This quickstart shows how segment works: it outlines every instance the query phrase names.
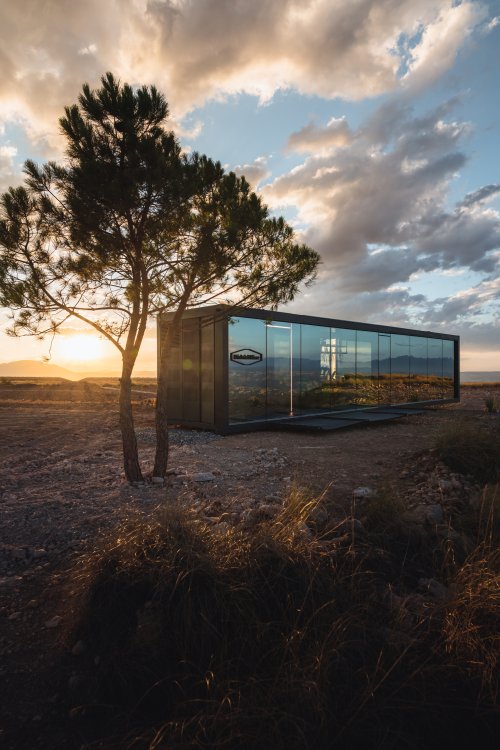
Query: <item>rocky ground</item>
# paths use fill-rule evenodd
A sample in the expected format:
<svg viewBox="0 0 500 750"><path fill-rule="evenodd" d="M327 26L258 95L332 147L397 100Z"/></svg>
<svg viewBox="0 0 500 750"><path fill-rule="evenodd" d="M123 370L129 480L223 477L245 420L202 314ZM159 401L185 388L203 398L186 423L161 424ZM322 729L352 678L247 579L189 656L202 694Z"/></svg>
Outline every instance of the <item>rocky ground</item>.
<svg viewBox="0 0 500 750"><path fill-rule="evenodd" d="M481 420L492 418L484 413L484 399L495 389L464 389L462 402L384 424L331 433L259 432L222 437L209 433L171 430L171 470L165 486L149 482L132 488L123 479L115 400L95 397L93 390L75 401L60 401L44 398L33 401L6 397L3 389L0 404L0 505L2 517L0 544L0 678L4 688L0 729L0 744L6 748L81 747L77 737L71 737L71 718L61 716L61 705L76 683L70 660L78 658L78 649L64 640L68 573L81 555L105 531L132 514L148 514L167 503L176 501L193 507L212 524L244 524L249 529L263 517L277 513L293 487L314 495L323 494L323 511L341 518L347 513L360 517L380 487L392 487L404 505L404 511L418 523L444 523L452 508L475 501L479 491L469 479L450 473L429 450L434 435L445 423L458 423L461 416ZM153 410L145 400L136 407L137 431L145 475L151 472L154 447ZM68 661L68 685L53 684L50 666L63 655Z"/></svg>

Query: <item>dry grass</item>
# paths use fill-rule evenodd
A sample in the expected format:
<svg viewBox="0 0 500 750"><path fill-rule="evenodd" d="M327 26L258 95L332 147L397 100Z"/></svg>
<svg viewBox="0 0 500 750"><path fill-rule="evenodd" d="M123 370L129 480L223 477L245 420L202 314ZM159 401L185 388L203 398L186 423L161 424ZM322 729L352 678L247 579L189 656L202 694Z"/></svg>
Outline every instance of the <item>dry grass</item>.
<svg viewBox="0 0 500 750"><path fill-rule="evenodd" d="M307 525L323 501L294 490L282 514L249 533L233 527L220 531L201 522L193 513L175 507L150 522L130 521L83 560L71 584L77 589L71 640L82 639L88 646L78 712L87 747L177 750L183 748L309 750L356 748L424 748L461 747L466 740L484 749L494 747L495 727L499 719L498 684L500 613L499 556L491 544L495 501L477 510L477 538L474 553L461 562L450 541L430 531L424 540L403 525L386 523L395 502L386 494L385 507L366 522L368 530L360 534L353 518L313 535ZM421 575L438 577L448 585L448 595L438 600L415 591Z"/></svg>
<svg viewBox="0 0 500 750"><path fill-rule="evenodd" d="M461 386L466 387L472 389L482 389L487 388L500 389L500 382L477 382L471 381L473 382L461 382Z"/></svg>
<svg viewBox="0 0 500 750"><path fill-rule="evenodd" d="M487 412L491 414L496 414L500 409L500 401L492 397L485 398L485 407Z"/></svg>
<svg viewBox="0 0 500 750"><path fill-rule="evenodd" d="M440 458L451 469L462 474L471 476L480 482L497 482L500 478L500 423L488 426L468 420L462 420L451 423L441 430L435 441L435 447Z"/></svg>

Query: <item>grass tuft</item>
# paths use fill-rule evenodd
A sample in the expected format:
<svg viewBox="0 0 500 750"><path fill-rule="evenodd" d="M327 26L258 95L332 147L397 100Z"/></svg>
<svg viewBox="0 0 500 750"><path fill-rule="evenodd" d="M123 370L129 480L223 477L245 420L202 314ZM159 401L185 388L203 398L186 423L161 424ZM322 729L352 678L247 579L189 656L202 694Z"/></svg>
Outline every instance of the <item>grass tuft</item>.
<svg viewBox="0 0 500 750"><path fill-rule="evenodd" d="M495 414L499 411L500 407L500 402L496 399L492 397L489 397L485 399L485 408L487 412L491 414Z"/></svg>

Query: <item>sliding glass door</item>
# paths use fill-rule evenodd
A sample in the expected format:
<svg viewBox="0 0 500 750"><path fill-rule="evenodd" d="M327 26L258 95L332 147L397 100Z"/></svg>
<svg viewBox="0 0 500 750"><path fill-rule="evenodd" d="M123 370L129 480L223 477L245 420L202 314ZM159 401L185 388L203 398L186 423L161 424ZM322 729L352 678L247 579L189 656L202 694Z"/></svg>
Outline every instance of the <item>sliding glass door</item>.
<svg viewBox="0 0 500 750"><path fill-rule="evenodd" d="M283 415L289 415L293 413L292 349L292 325L268 323L266 327L267 333L267 355L266 359L267 369L267 417Z"/></svg>

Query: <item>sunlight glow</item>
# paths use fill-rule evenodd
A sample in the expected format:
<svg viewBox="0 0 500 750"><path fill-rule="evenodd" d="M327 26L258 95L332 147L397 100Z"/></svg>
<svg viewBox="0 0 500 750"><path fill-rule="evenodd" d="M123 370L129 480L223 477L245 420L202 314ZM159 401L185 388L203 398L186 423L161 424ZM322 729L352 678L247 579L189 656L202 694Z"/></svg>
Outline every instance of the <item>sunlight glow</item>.
<svg viewBox="0 0 500 750"><path fill-rule="evenodd" d="M105 346L103 341L94 335L77 334L71 336L65 337L60 340L58 349L61 357L68 361L81 362L92 360L97 360L103 357L105 353Z"/></svg>

